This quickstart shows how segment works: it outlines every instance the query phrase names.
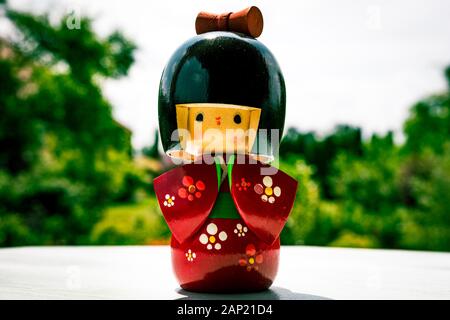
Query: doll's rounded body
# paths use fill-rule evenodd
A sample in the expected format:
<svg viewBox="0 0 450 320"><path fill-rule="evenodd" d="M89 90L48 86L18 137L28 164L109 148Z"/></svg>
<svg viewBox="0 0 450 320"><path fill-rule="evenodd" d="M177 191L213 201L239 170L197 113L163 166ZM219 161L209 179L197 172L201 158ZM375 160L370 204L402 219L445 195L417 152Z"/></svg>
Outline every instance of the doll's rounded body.
<svg viewBox="0 0 450 320"><path fill-rule="evenodd" d="M261 291L270 287L274 280L278 269L280 243L278 238L273 244L268 245L260 240L248 229L242 219L213 218L208 220L202 228L191 238L180 244L173 236L171 241L172 263L174 272L181 287L186 290L198 292L248 292Z"/></svg>
<svg viewBox="0 0 450 320"><path fill-rule="evenodd" d="M279 238L269 245L256 236L237 212L229 191L228 179L224 179L214 207L208 219L193 236L181 243L172 237L171 241L172 263L175 274L181 287L186 290L201 292L247 292L264 290L270 287L274 280L278 270L280 242Z"/></svg>

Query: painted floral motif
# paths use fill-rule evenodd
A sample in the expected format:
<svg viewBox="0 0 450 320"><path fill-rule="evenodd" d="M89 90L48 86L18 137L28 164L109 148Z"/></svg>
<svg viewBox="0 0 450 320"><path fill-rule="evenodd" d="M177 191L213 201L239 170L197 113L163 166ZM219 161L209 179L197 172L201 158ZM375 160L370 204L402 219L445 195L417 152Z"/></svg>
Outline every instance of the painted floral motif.
<svg viewBox="0 0 450 320"><path fill-rule="evenodd" d="M182 181L183 187L179 188L178 191L178 196L183 199L187 199L186 198L190 201L192 201L196 198L200 198L202 195L202 191L206 190L205 189L205 185L203 181L199 180L198 181L194 183L194 179L192 177L188 176L183 176Z"/></svg>
<svg viewBox="0 0 450 320"><path fill-rule="evenodd" d="M243 191L241 190L247 191L247 187L248 189L251 185L251 183L246 181L245 178L241 178L241 182L235 184L239 191Z"/></svg>
<svg viewBox="0 0 450 320"><path fill-rule="evenodd" d="M171 207L175 205L175 201L174 203L175 197L173 196L168 195L170 194L166 194L165 197L164 206L169 207Z"/></svg>
<svg viewBox="0 0 450 320"><path fill-rule="evenodd" d="M189 262L193 262L196 257L196 253L194 251L193 253L191 249L189 249L188 252L185 253L185 255L187 259Z"/></svg>
<svg viewBox="0 0 450 320"><path fill-rule="evenodd" d="M247 232L248 232L248 228L246 226L242 226L242 224L238 223L236 226L235 230L234 228L234 233L237 234L238 237L244 237Z"/></svg>
<svg viewBox="0 0 450 320"><path fill-rule="evenodd" d="M217 225L213 223L209 223L206 229L207 234L203 233L200 235L199 240L202 244L206 246L208 250L214 249L219 250L222 248L222 244L219 242L223 242L226 241L228 236L226 232L222 231L218 233L218 229Z"/></svg>
<svg viewBox="0 0 450 320"><path fill-rule="evenodd" d="M263 179L263 185L259 184L254 185L254 190L257 194L261 195L261 200L264 202L274 203L275 201L275 197L280 197L281 193L281 188L278 186L273 187L273 181L271 177L266 175Z"/></svg>
<svg viewBox="0 0 450 320"><path fill-rule="evenodd" d="M261 253L257 253L255 246L252 244L248 244L246 248L246 257L244 258L239 259L239 265L246 268L247 271L256 270L258 270L258 265L260 265L263 261L263 256Z"/></svg>

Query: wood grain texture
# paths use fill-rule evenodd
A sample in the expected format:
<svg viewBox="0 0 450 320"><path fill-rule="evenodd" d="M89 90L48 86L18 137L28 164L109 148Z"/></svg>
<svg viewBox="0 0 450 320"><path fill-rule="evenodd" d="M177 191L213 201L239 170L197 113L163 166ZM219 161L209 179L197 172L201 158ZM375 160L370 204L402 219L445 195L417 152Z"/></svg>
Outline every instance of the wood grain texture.
<svg viewBox="0 0 450 320"><path fill-rule="evenodd" d="M450 299L450 254L425 252L304 247L281 247L281 261L278 276L271 290L256 294L226 295L195 294L180 290L171 270L169 247L160 246L132 247L32 247L0 249L0 299L214 299L218 298L231 299Z"/></svg>

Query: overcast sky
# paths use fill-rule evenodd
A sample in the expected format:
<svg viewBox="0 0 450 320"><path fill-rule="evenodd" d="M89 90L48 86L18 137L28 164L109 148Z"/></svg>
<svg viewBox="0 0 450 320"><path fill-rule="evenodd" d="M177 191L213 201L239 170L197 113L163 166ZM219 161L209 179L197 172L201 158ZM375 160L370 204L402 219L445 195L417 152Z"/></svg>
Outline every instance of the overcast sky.
<svg viewBox="0 0 450 320"><path fill-rule="evenodd" d="M315 130L319 132L329 132L337 122L362 126L366 135L375 132L385 132L390 129L400 132L402 123L407 116L410 105L425 95L446 88L442 73L443 68L450 63L450 1L387 0L383 1L355 0L351 1L321 0L296 1L288 0L245 1L241 0L172 0L156 1L134 0L119 1L103 0L47 0L43 1L15 0L10 3L16 8L42 13L46 11L55 16L71 11L94 17L96 30L103 36L118 28L139 45L136 62L127 78L105 82L103 86L105 93L114 106L114 113L117 119L133 130L133 143L136 149L148 144L153 140L153 131L157 126L157 92L161 73L171 54L185 41L195 35L194 22L197 13L202 10L214 12L237 11L249 5L257 5L263 13L265 25L263 33L259 39L274 53L284 73L287 90L287 126L295 126L302 130Z"/></svg>

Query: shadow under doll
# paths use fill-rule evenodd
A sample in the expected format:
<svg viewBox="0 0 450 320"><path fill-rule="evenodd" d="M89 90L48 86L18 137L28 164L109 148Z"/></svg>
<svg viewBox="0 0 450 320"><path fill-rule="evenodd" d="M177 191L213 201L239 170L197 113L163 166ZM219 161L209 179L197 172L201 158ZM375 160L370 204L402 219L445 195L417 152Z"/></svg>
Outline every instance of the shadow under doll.
<svg viewBox="0 0 450 320"><path fill-rule="evenodd" d="M314 295L303 293L294 292L285 288L277 287L272 287L266 290L258 292L238 293L205 293L193 292L185 290L180 288L176 289L177 293L184 296L176 300L332 300L326 297Z"/></svg>
<svg viewBox="0 0 450 320"><path fill-rule="evenodd" d="M264 276L261 272L254 272L250 278L247 271L237 266L229 266L214 272L207 273L203 279L189 283L184 283L182 288L176 289L177 293L184 296L177 300L332 300L329 298L310 294L293 292L287 289L279 287L271 287L273 276L269 277Z"/></svg>

